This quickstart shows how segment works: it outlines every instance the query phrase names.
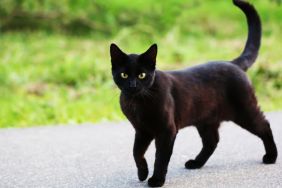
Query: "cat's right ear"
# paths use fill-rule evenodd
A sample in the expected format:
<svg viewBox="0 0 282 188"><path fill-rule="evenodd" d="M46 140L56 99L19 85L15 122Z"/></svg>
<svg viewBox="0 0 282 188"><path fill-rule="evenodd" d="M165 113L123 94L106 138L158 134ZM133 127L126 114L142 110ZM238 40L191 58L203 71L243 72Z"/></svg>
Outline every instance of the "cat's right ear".
<svg viewBox="0 0 282 188"><path fill-rule="evenodd" d="M114 64L118 64L124 61L127 56L116 44L112 43L110 46L110 53L112 65L114 66Z"/></svg>

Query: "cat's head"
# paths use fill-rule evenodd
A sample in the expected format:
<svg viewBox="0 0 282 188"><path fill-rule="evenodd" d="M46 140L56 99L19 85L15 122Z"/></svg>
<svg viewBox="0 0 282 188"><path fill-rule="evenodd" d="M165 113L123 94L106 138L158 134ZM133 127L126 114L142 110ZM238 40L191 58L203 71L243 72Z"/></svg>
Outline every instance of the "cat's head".
<svg viewBox="0 0 282 188"><path fill-rule="evenodd" d="M140 95L145 94L152 85L154 81L155 75L156 60L157 52L157 45L153 44L147 51L141 54L127 54L122 51L117 45L111 43L110 50L111 59L112 67L112 72L113 78L116 84L122 92L123 94L128 95Z"/></svg>

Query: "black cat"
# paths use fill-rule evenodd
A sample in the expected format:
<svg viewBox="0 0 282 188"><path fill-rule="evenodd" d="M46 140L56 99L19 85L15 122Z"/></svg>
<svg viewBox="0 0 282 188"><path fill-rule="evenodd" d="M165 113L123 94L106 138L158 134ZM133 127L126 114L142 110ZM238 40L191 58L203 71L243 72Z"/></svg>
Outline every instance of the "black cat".
<svg viewBox="0 0 282 188"><path fill-rule="evenodd" d="M133 153L137 168L140 181L144 181L148 175L148 167L144 155L151 141L155 138L156 152L153 176L148 181L149 186L156 187L164 184L168 166L173 149L174 142L179 129L192 125L196 127L202 139L203 148L196 158L186 162L185 167L189 169L194 169L201 168L207 161L214 151L217 146L219 139L218 129L222 121L232 121L252 133L258 136L263 142L266 152L263 158L263 163L268 164L275 163L277 156L277 150L269 123L265 118L258 106L254 91L244 71L245 71L254 63L259 51L261 36L261 25L259 16L253 6L246 2L239 0L233 0L233 3L241 9L246 14L249 30L248 37L245 48L241 55L237 58L231 61L221 62L211 62L186 69L178 71L163 72L155 69L156 62L157 48L156 44L152 45L145 53L139 55L133 54L128 55L123 52L114 44L111 45L110 50L112 66L112 73L114 81L121 91L120 100L121 109L136 130Z"/></svg>

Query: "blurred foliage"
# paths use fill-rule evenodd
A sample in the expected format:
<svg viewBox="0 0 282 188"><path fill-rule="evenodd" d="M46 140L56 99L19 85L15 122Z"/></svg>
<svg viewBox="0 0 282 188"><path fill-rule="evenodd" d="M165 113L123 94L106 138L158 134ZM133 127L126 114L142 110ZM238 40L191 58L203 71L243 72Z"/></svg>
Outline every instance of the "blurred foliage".
<svg viewBox="0 0 282 188"><path fill-rule="evenodd" d="M38 1L30 0L2 0L0 6L2 26L2 30L20 30L25 29L29 30L40 29L51 31L61 31L74 34L82 34L94 32L96 33L100 32L104 35L114 34L119 30L121 25L128 26L142 25L146 22L146 25L157 26L158 31L166 31L168 26L174 22L176 17L181 11L182 1L165 1L157 4L152 0L143 1L141 0L137 0L133 2L126 0L118 0L106 1L100 0L92 1L82 0L78 1L68 0L63 1L45 0ZM166 15L162 14L164 10L166 10Z"/></svg>
<svg viewBox="0 0 282 188"><path fill-rule="evenodd" d="M0 0L0 127L18 126L22 127L36 125L93 122L104 120L119 120L123 117L119 108L119 92L111 78L109 55L109 43L114 42L127 52L143 52L152 43L159 43L158 69L177 69L212 60L229 60L239 55L244 46L247 35L246 21L241 11L232 5L232 1L212 0L193 0L189 1L171 0L162 1L158 0L110 0L81 1L67 0L58 1L52 0ZM266 1L252 0L261 15L263 26L263 38L261 51L257 63L249 70L248 75L253 83L263 110L282 110L282 59L281 55L282 15L281 0L270 0Z"/></svg>
<svg viewBox="0 0 282 188"><path fill-rule="evenodd" d="M0 0L0 20L2 31L21 30L39 30L70 33L73 34L80 34L99 33L104 36L113 35L120 31L121 27L133 27L139 32L154 34L164 34L170 30L172 26L176 25L181 28L184 32L190 32L198 34L198 28L194 28L193 25L200 23L200 25L218 22L220 26L225 22L230 22L226 19L232 15L226 17L221 15L228 15L231 7L231 1L197 0L186 1L174 0L168 0L164 1L156 0L135 0L134 2L127 0L97 0L93 1L81 0L64 0L60 1L52 0ZM261 2L254 0L252 2L260 7L264 22L268 20L281 25L280 19L282 15L281 11L281 7L277 6L281 0L270 0ZM210 24L210 32L217 32L214 27L218 26ZM194 23L192 25L187 23ZM271 15L269 12L271 9Z"/></svg>

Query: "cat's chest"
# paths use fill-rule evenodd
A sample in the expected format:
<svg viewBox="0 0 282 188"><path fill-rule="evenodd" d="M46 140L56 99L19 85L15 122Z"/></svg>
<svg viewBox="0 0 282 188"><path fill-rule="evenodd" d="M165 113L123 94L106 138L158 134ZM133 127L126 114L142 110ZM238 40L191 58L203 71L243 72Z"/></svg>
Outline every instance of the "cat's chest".
<svg viewBox="0 0 282 188"><path fill-rule="evenodd" d="M133 119L136 121L141 122L141 120L145 121L146 120L150 120L154 119L154 115L158 109L156 104L144 103L139 104L139 103L137 104L131 104L131 105L126 104L123 106L122 107L124 113L128 118Z"/></svg>
<svg viewBox="0 0 282 188"><path fill-rule="evenodd" d="M132 124L136 129L154 129L155 125L158 124L159 119L160 115L160 108L159 104L152 102L146 102L142 103L135 103L130 105L130 103L127 103L121 104L122 110L125 115Z"/></svg>

